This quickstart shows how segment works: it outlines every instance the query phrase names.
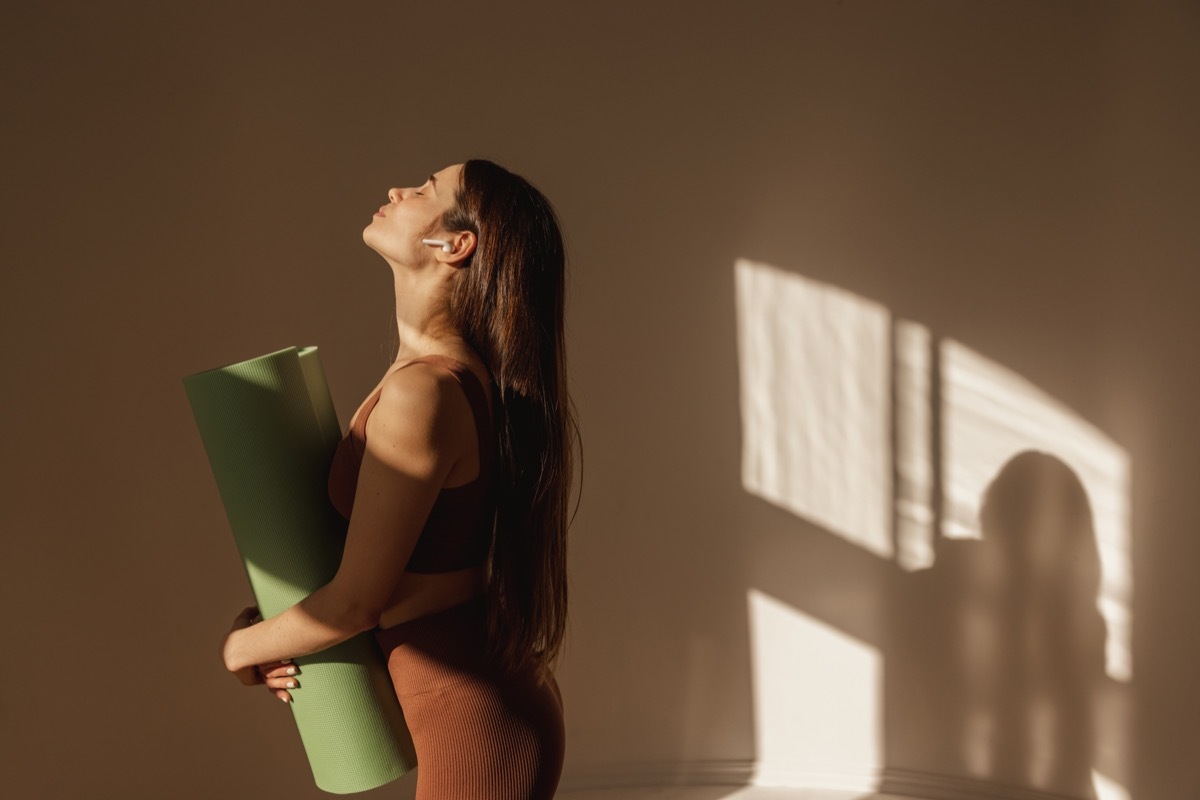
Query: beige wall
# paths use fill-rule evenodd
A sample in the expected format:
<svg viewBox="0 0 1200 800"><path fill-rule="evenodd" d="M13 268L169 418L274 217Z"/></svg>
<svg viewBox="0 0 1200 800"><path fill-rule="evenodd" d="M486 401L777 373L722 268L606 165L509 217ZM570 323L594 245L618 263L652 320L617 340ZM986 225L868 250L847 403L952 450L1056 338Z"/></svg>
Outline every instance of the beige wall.
<svg viewBox="0 0 1200 800"><path fill-rule="evenodd" d="M293 344L319 344L343 423L384 368L391 281L358 235L386 191L463 157L488 156L530 177L557 203L571 246L570 364L587 453L584 498L572 539L572 635L560 676L568 712L567 782L745 774L757 755L747 592L762 591L878 653L883 674L878 759L886 768L969 777L971 768L955 752L912 748L942 720L908 716L905 663L925 652L904 604L918 593L892 565L743 490L734 265L744 257L839 287L962 344L1029 381L1117 443L1130 457L1133 681L1108 685L1093 764L1140 800L1194 796L1200 788L1193 721L1200 716L1200 628L1196 627L1200 376L1196 369L1200 202L1200 16L1194 4L1047 2L844 2L693 4L597 3L567 12L568 4L339 4L25 4L0 24L0 226L4 342L2 595L7 619L0 679L0 751L10 797L316 796L286 709L223 675L215 652L227 622L250 599L179 380L185 374ZM817 713L795 724L816 732L830 721Z"/></svg>

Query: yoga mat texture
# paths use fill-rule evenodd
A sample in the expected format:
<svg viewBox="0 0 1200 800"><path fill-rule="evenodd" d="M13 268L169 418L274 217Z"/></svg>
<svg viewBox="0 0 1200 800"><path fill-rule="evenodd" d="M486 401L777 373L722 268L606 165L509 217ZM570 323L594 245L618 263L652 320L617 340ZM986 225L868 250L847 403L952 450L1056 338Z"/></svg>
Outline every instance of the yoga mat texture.
<svg viewBox="0 0 1200 800"><path fill-rule="evenodd" d="M333 508L327 496L328 469L341 432L316 347L290 348L187 377L183 382L253 594L264 620L281 613L330 580L337 571L344 543L347 524ZM372 789L398 778L417 765L413 745L381 653L369 631L322 652L294 659L301 671L301 687L291 691L294 701L290 705L318 788L339 795Z"/></svg>

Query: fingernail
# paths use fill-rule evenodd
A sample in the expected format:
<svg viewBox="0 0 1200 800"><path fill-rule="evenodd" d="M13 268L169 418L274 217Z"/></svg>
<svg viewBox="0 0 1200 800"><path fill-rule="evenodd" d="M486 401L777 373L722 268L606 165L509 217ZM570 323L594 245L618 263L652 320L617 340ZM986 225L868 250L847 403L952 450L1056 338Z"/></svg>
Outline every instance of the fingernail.
<svg viewBox="0 0 1200 800"><path fill-rule="evenodd" d="M283 698L280 698L285 704L290 703L289 698L285 697L281 697Z"/></svg>
<svg viewBox="0 0 1200 800"><path fill-rule="evenodd" d="M281 663L292 663L292 659L288 658L284 658L286 659L282 659Z"/></svg>
<svg viewBox="0 0 1200 800"><path fill-rule="evenodd" d="M296 670L293 666L286 671L287 676L288 675L297 675Z"/></svg>
<svg viewBox="0 0 1200 800"><path fill-rule="evenodd" d="M291 689L296 688L296 684L294 681L290 681L286 683L287 688Z"/></svg>

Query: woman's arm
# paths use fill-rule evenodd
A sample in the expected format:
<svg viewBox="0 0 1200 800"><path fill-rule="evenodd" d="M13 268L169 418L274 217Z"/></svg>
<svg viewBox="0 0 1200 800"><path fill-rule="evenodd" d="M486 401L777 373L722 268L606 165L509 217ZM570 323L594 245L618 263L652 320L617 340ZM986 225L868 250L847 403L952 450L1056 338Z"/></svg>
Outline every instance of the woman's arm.
<svg viewBox="0 0 1200 800"><path fill-rule="evenodd" d="M452 467L463 455L472 426L463 424L463 414L470 415L470 406L450 376L428 365L419 363L393 373L385 382L378 402L367 422L367 445L360 470L341 564L334 578L293 607L265 621L229 632L223 648L224 665L233 673L251 666L316 653L375 626L401 577L431 509Z"/></svg>

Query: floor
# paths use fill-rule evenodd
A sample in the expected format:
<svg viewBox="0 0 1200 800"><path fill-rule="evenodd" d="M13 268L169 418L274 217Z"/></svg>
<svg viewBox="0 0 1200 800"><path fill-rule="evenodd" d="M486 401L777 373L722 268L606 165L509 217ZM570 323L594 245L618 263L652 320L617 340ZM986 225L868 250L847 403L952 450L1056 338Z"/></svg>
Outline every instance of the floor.
<svg viewBox="0 0 1200 800"><path fill-rule="evenodd" d="M624 788L597 790L583 790L559 792L557 796L563 800L912 800L897 795L887 794L767 787L741 787L698 786L694 787L663 787L638 789Z"/></svg>

